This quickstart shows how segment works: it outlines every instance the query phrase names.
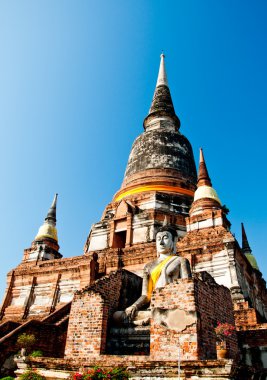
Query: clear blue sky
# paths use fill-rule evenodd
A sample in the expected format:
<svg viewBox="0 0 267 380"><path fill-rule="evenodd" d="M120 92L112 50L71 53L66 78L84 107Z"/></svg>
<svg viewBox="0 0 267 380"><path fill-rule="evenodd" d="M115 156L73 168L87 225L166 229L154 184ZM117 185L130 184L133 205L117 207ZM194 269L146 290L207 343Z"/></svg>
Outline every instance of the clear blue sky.
<svg viewBox="0 0 267 380"><path fill-rule="evenodd" d="M16 1L2 0L0 4L0 170L1 176L0 199L1 262L0 271L0 299L4 291L7 272L20 263L24 249L30 246L47 212L55 192L59 192L58 211L58 230L60 250L65 257L81 254L92 223L99 221L106 205L120 187L132 142L143 131L142 122L148 111L152 98L157 76L160 52L164 49L169 83L176 112L181 121L181 132L190 139L197 161L199 147L203 147L210 175L221 200L230 210L229 218L232 223L232 230L240 242L240 223L244 221L250 243L265 278L267 274L266 238L267 234L266 169L267 85L267 43L267 1L234 0L174 0L158 0Z"/></svg>

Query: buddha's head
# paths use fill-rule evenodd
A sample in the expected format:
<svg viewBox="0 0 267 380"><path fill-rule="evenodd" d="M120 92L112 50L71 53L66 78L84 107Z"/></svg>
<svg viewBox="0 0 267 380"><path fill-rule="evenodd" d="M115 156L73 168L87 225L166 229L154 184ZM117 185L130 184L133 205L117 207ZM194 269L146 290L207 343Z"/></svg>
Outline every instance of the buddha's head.
<svg viewBox="0 0 267 380"><path fill-rule="evenodd" d="M160 254L167 255L175 254L176 250L177 233L175 228L173 226L169 225L164 225L166 226L161 227L157 233L156 236L156 242L157 256L158 256L162 255Z"/></svg>

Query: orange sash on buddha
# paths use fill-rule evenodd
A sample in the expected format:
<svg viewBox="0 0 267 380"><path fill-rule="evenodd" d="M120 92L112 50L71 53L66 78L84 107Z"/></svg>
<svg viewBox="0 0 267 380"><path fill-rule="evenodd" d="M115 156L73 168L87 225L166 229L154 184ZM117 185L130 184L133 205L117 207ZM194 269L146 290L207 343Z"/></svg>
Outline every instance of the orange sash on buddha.
<svg viewBox="0 0 267 380"><path fill-rule="evenodd" d="M159 263L151 272L148 285L148 296L150 299L152 291L155 289L156 285L157 282L161 274L162 270L167 263L174 257L174 255L170 255Z"/></svg>

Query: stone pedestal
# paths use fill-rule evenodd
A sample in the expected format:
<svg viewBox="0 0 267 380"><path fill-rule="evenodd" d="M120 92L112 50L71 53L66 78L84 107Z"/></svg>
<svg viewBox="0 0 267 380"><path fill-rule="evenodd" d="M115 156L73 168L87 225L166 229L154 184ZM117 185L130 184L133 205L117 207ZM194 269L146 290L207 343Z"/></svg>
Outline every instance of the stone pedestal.
<svg viewBox="0 0 267 380"><path fill-rule="evenodd" d="M102 359L106 353L114 355L148 355L149 360L157 360L164 361L177 360L179 349L182 361L193 360L205 360L216 359L216 337L214 329L218 321L228 322L234 326L234 317L231 297L229 289L216 283L211 276L204 272L197 274L191 279L179 279L153 292L151 302L151 325L145 328L127 327L120 329L112 327L112 316L115 310L121 310L122 298L129 299L130 295L126 292L134 293L134 289L130 287L129 278L126 286L126 277L133 276L126 271L118 271L97 281L95 285L76 295L72 305L69 323L65 358L83 358L87 360L94 358ZM234 358L238 352L237 338L235 333L228 340L229 358Z"/></svg>
<svg viewBox="0 0 267 380"><path fill-rule="evenodd" d="M148 326L139 327L117 328L115 327L111 328L109 332L108 337L106 349L107 354L118 355L149 355L150 351L150 327Z"/></svg>

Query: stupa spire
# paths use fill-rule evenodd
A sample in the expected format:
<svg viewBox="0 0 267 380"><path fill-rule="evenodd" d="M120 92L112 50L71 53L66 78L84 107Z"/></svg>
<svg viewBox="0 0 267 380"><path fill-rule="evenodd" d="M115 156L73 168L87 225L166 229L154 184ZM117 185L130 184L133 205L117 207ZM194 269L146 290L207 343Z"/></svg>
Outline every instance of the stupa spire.
<svg viewBox="0 0 267 380"><path fill-rule="evenodd" d="M187 222L187 231L191 231L192 229L196 229L196 224L198 229L206 228L212 226L222 226L228 229L230 228L230 223L226 216L227 212L227 208L221 205L221 203L216 191L213 187L209 176L202 148L200 150L199 167L198 180L197 184L197 188L194 194L194 200L190 209L189 213L190 217Z"/></svg>
<svg viewBox="0 0 267 380"><path fill-rule="evenodd" d="M244 226L243 222L242 224L241 222L242 236L242 252L246 254L247 253L251 253L252 251L249 244L246 233Z"/></svg>
<svg viewBox="0 0 267 380"><path fill-rule="evenodd" d="M157 87L161 85L165 85L165 86L169 87L167 79L167 76L165 66L165 55L162 53L160 57L161 57L160 65L159 70L158 77L157 81L156 86Z"/></svg>
<svg viewBox="0 0 267 380"><path fill-rule="evenodd" d="M203 150L201 147L200 151L199 168L198 178L197 189L195 192L194 197L194 201L200 201L198 200L207 198L212 200L216 202L216 208L217 206L221 207L221 203L217 194L215 190L212 186L212 185L208 172L205 160L204 157ZM194 202L193 204L191 210L194 209Z"/></svg>
<svg viewBox="0 0 267 380"><path fill-rule="evenodd" d="M167 76L165 64L165 55L162 53L160 57L160 62L158 76L156 86L153 97L148 116L145 119L143 123L145 130L162 128L167 126L172 128L178 130L180 126L180 121L175 112L167 79Z"/></svg>
<svg viewBox="0 0 267 380"><path fill-rule="evenodd" d="M252 253L252 251L248 242L248 241L245 229L243 223L241 223L242 233L242 251L254 269L259 270L259 268L255 257Z"/></svg>
<svg viewBox="0 0 267 380"><path fill-rule="evenodd" d="M212 185L208 172L204 157L203 150L204 149L200 148L199 168L198 175L198 180L197 187L202 186L204 185L212 187Z"/></svg>
<svg viewBox="0 0 267 380"><path fill-rule="evenodd" d="M57 200L58 194L55 194L53 201L50 208L49 209L47 215L43 224L39 229L39 230L35 238L35 241L39 241L44 239L47 238L54 240L57 242L58 241L56 225L56 212Z"/></svg>
<svg viewBox="0 0 267 380"><path fill-rule="evenodd" d="M56 225L56 210L58 194L56 193L54 197L53 201L45 219L45 221L49 221L48 220Z"/></svg>

